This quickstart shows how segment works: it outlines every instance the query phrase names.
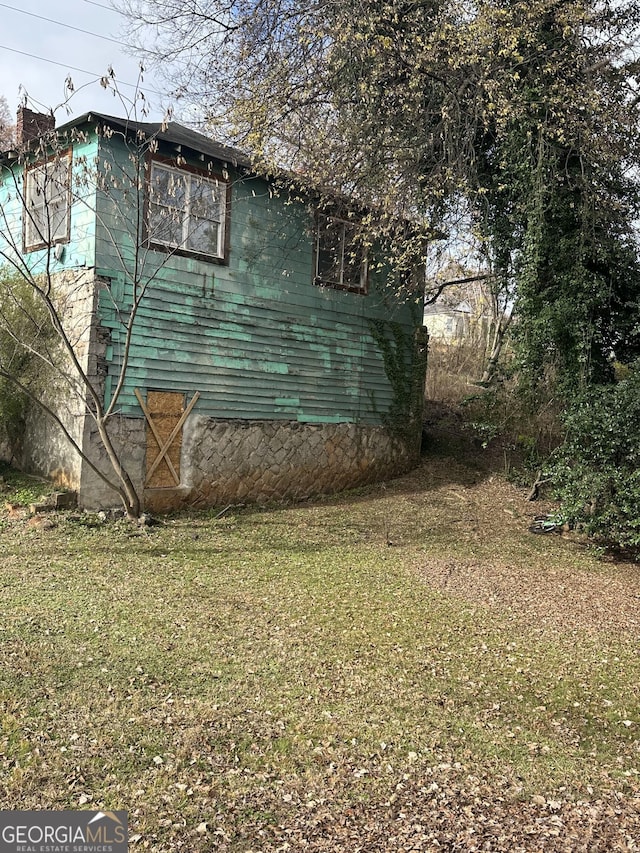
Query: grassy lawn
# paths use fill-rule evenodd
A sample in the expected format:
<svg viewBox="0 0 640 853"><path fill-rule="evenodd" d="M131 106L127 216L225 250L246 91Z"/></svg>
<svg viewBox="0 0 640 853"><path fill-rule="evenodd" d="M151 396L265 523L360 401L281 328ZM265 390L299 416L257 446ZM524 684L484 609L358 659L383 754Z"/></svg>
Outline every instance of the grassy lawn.
<svg viewBox="0 0 640 853"><path fill-rule="evenodd" d="M541 511L511 485L449 459L429 460L407 479L303 506L175 517L147 530L60 513L50 529L9 517L0 522L0 808L115 808L128 810L133 849L206 851L567 850L633 850L640 842L639 793L640 749L640 622L636 621L640 592L636 567L600 561L582 542L529 533L530 517Z"/></svg>

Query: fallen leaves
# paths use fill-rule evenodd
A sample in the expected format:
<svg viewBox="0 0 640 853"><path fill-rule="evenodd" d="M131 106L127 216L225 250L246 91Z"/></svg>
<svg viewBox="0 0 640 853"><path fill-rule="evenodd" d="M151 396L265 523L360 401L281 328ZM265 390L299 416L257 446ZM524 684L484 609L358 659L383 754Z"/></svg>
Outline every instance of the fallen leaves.
<svg viewBox="0 0 640 853"><path fill-rule="evenodd" d="M406 853L411 850L578 851L634 850L640 837L639 818L638 577L630 567L600 564L570 539L533 537L526 531L531 509L514 487L453 463L431 463L420 472L368 492L298 507L238 513L231 522L203 516L177 518L135 541L118 525L81 529L62 522L33 548L33 535L19 522L0 533L3 593L0 654L6 670L0 693L0 800L5 807L128 807L132 846L154 852L289 853Z"/></svg>

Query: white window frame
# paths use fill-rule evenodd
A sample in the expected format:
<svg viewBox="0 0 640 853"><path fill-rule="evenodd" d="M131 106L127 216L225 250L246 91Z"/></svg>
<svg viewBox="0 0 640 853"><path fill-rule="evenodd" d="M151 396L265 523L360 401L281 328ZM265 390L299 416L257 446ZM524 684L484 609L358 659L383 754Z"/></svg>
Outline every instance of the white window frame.
<svg viewBox="0 0 640 853"><path fill-rule="evenodd" d="M71 171L72 155L70 150L28 167L25 173L23 242L25 251L32 251L59 243L69 242L70 236L71 184Z"/></svg>
<svg viewBox="0 0 640 853"><path fill-rule="evenodd" d="M356 247L356 251L362 255L360 266L358 284L345 277L346 262L348 262L348 254L350 241L348 231L357 229L357 223L343 218L317 213L315 223L314 282L321 285L363 294L367 294L368 280L368 267L366 251L361 247ZM323 255L322 238L328 230L327 226L334 229L340 229L339 245L337 261L338 277L328 277L325 270L320 269Z"/></svg>
<svg viewBox="0 0 640 853"><path fill-rule="evenodd" d="M228 183L221 178L203 174L197 171L179 168L161 161L151 160L148 190L147 231L149 244L154 247L216 261L225 261L227 245L227 204ZM197 186L210 188L216 197L215 210L210 211L216 215L205 216L193 214L193 204L194 190ZM217 241L214 251L209 251L200 247L189 245L190 240L196 232L196 227L204 223L214 223L217 227ZM171 179L176 181L176 189L182 184L184 198L173 204L169 198L158 198L158 194L155 190L157 175L162 172L167 173ZM175 232L165 237L153 219L162 211L173 220L171 231Z"/></svg>

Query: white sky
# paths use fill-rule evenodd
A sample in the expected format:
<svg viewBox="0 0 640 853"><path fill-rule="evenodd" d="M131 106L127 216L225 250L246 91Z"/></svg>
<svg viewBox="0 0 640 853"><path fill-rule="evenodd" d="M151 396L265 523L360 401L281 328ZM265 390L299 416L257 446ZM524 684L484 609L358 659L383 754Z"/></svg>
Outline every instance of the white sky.
<svg viewBox="0 0 640 853"><path fill-rule="evenodd" d="M5 96L14 115L20 101L19 86L28 92L30 108L45 112L63 103L65 99L65 78L70 74L76 91L69 102L70 115L63 106L56 110L56 121L60 124L91 110L123 117L131 106L123 103L101 87L98 79L107 72L109 64L113 67L122 95L131 101L135 96L140 60L128 55L120 40L127 21L109 6L109 0L0 0L0 94ZM140 87L152 109L147 120L160 120L171 100L161 94L166 87L148 71Z"/></svg>

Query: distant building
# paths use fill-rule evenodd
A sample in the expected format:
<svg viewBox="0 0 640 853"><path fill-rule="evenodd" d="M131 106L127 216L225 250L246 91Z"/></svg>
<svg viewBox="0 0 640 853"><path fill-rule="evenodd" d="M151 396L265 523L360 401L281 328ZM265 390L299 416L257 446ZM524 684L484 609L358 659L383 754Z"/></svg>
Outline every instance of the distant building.
<svg viewBox="0 0 640 853"><path fill-rule="evenodd" d="M469 301L463 300L454 306L438 303L425 306L424 310L423 321L428 330L430 340L433 344L450 345L455 345L463 343L473 343L486 346L492 325L491 318L487 309L481 306L474 311Z"/></svg>

